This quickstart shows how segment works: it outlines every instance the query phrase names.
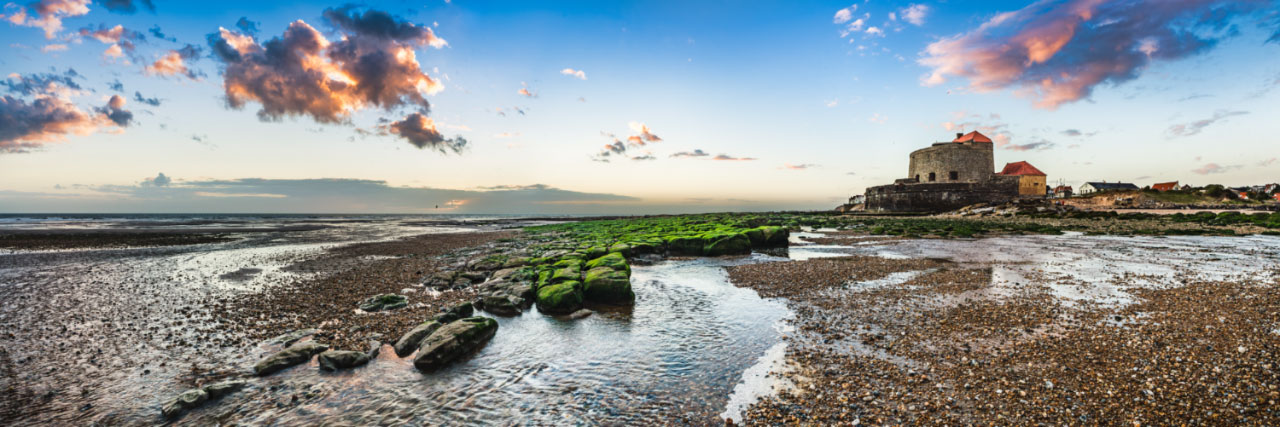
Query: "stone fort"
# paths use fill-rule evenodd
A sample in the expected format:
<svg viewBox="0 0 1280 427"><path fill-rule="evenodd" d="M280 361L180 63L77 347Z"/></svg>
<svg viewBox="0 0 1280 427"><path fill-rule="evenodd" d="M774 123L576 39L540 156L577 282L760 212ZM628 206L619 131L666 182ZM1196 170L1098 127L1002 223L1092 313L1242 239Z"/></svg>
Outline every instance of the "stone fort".
<svg viewBox="0 0 1280 427"><path fill-rule="evenodd" d="M1025 196L1043 195L1044 174L1025 162L1011 163L1003 173L994 173L993 140L975 131L967 134L958 134L954 141L937 143L911 153L908 177L896 180L893 184L867 188L865 210L883 212L916 212L933 213L949 211L977 203L1003 203L1019 197L1021 181L1028 181L1027 189L1021 192ZM1039 189L1035 188L1035 182L1041 183Z"/></svg>

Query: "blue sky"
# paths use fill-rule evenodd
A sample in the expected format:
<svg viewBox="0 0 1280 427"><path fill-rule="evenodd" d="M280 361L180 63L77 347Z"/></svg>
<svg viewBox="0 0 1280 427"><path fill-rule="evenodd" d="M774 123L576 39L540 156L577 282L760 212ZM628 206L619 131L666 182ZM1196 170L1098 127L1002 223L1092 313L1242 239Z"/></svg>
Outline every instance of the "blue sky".
<svg viewBox="0 0 1280 427"><path fill-rule="evenodd" d="M155 2L154 11L135 1L133 13L112 12L105 4L68 0L6 6L0 33L8 47L0 57L6 102L0 110L0 211L491 212L635 213L829 208L865 188L905 176L909 152L962 131L979 130L997 139L996 166L1025 159L1047 173L1050 181L1077 185L1086 180L1244 184L1280 181L1280 137L1273 123L1280 93L1280 18L1276 2L1177 1L907 2L372 2L353 7L327 2ZM333 46L350 45L362 56L407 50L414 59L391 71L336 71L330 48L308 64L327 67L319 78L359 83L312 99L238 86L265 77L306 84L256 54L299 19ZM356 88L425 74L432 87L382 88L394 105L374 102ZM237 58L220 57L213 42L247 36L253 40ZM394 23L412 36L385 36L373 23ZM347 108L333 117L318 112L319 100ZM257 113L274 101L280 116L263 122ZM80 113L54 120L36 106ZM62 27L46 37L51 6ZM228 108L229 88L236 88L242 107ZM108 34L119 24L124 36Z"/></svg>

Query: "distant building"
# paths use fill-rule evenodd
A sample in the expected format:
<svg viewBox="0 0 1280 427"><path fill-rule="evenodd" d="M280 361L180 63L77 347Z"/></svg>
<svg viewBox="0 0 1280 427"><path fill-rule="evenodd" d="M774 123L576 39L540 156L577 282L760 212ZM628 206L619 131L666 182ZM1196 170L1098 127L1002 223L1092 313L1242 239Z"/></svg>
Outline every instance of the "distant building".
<svg viewBox="0 0 1280 427"><path fill-rule="evenodd" d="M1280 202L1280 192L1277 192L1272 195L1274 199L1278 202Z"/></svg>
<svg viewBox="0 0 1280 427"><path fill-rule="evenodd" d="M1046 174L1025 161L1008 163L998 175L1019 177L1019 195L1024 196L1044 196L1046 192L1046 184L1047 178Z"/></svg>
<svg viewBox="0 0 1280 427"><path fill-rule="evenodd" d="M1131 183L1119 183L1121 182L1109 183L1104 181L1102 182L1087 182L1081 186L1079 193L1080 195L1091 194L1096 192L1109 191L1132 190L1139 190L1139 187Z"/></svg>
<svg viewBox="0 0 1280 427"><path fill-rule="evenodd" d="M1264 193L1269 194L1275 193L1278 190L1280 190L1280 184L1272 183L1274 184L1268 184L1264 186Z"/></svg>
<svg viewBox="0 0 1280 427"><path fill-rule="evenodd" d="M1073 196L1073 187L1066 185L1059 185L1051 190L1050 196L1057 198L1067 198Z"/></svg>
<svg viewBox="0 0 1280 427"><path fill-rule="evenodd" d="M954 140L936 143L910 153L907 177L895 180L892 184L871 187L866 190L866 210L876 212L944 212L979 203L1003 203L1020 197L1020 176L1006 176L994 173L994 153L992 140L976 131L965 134L957 134ZM1037 193L1043 197L1044 179L1042 172Z"/></svg>
<svg viewBox="0 0 1280 427"><path fill-rule="evenodd" d="M861 194L849 197L848 204L853 205L864 204L866 199L866 195Z"/></svg>
<svg viewBox="0 0 1280 427"><path fill-rule="evenodd" d="M1175 182L1157 183L1152 185L1151 188L1154 190L1163 192L1168 191L1174 191L1179 189L1179 184L1176 180Z"/></svg>

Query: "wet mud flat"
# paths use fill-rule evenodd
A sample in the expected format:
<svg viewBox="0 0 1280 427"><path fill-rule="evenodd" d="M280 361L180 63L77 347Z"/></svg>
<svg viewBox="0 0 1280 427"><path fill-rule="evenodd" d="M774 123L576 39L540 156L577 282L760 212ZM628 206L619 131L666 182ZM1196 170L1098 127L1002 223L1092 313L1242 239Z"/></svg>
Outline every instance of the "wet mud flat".
<svg viewBox="0 0 1280 427"><path fill-rule="evenodd" d="M264 319L305 318L315 307L287 297L320 277L339 274L350 269L378 259L412 258L405 248L434 253L502 238L488 233L458 233L464 229L426 229L383 222L342 227L295 228L255 227L264 229L228 233L229 241L118 247L115 242L105 247L77 244L70 250L16 250L0 254L0 417L0 425L151 425L165 422L158 412L161 404L182 391L239 375L259 357L257 338L266 332L242 328L247 315L260 314ZM229 304L246 295L279 295L273 310L228 312ZM147 236L148 232L128 229L120 232L99 230L54 230L48 235ZM343 294L312 287L314 304L324 304L326 294L337 300ZM393 276L400 270L388 267L380 286L400 285ZM425 233L436 233L410 241L393 240L401 236ZM307 271L293 271L310 260L322 264ZM195 236L219 234L163 232L164 236ZM349 243L389 240L386 245ZM349 284L372 283L372 277L362 282L352 279ZM42 235L35 231L11 234ZM326 248L344 248L327 253Z"/></svg>
<svg viewBox="0 0 1280 427"><path fill-rule="evenodd" d="M1277 425L1280 416L1280 239L1266 236L1149 238L1066 235L944 240L899 239L848 243L843 257L729 267L733 283L788 301L796 333L786 336L788 368L773 374L793 387L751 406L744 415L746 424L883 425L943 424L952 425L1147 425L1152 424Z"/></svg>

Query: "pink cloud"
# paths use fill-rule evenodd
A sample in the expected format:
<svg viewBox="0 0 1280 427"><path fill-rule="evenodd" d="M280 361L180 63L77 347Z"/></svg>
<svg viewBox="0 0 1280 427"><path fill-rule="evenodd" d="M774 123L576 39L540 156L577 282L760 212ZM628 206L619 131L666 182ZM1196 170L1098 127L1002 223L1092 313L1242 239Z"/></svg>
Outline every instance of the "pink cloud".
<svg viewBox="0 0 1280 427"><path fill-rule="evenodd" d="M928 86L943 84L950 77L967 78L970 89L980 92L1009 89L1034 99L1036 107L1050 109L1088 97L1096 86L1105 83L1118 84L1137 78L1147 65L1155 61L1179 59L1207 51L1234 32L1218 31L1236 17L1259 10L1266 2L1236 2L1224 0L1138 1L1069 0L1056 2L1040 1L1017 11L998 14L974 30L939 40L927 46L919 63L932 69L922 83Z"/></svg>

